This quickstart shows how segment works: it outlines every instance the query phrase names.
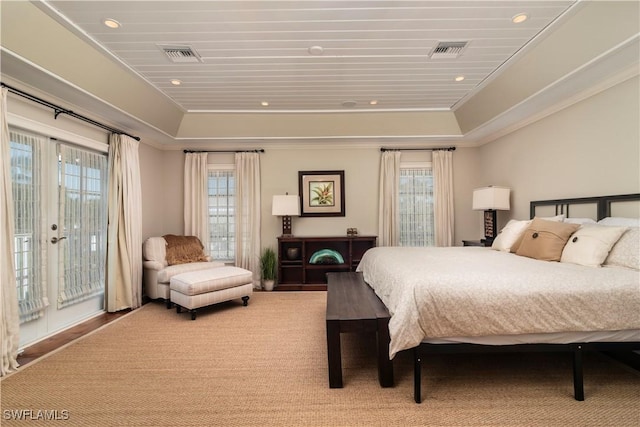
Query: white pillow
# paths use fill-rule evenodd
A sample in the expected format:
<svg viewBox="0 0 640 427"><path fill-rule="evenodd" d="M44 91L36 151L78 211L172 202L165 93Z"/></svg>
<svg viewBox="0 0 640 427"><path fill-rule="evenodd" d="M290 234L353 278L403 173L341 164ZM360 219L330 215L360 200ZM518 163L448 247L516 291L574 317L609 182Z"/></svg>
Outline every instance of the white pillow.
<svg viewBox="0 0 640 427"><path fill-rule="evenodd" d="M551 221L563 222L565 220L566 216L565 214L560 214L550 217L538 217L538 218L546 220Z"/></svg>
<svg viewBox="0 0 640 427"><path fill-rule="evenodd" d="M615 226L634 227L640 227L640 218L634 218L612 217L607 217L598 221L598 224L603 225Z"/></svg>
<svg viewBox="0 0 640 427"><path fill-rule="evenodd" d="M510 252L512 247L519 238L520 238L531 222L530 220L526 221L521 221L512 219L507 224L499 233L497 237L493 240L492 249L501 251Z"/></svg>
<svg viewBox="0 0 640 427"><path fill-rule="evenodd" d="M616 244L614 245L604 263L604 265L611 266L619 266L633 269L640 270L640 227L630 227L620 238Z"/></svg>
<svg viewBox="0 0 640 427"><path fill-rule="evenodd" d="M613 246L627 229L624 227L617 227L597 225L583 225L571 235L562 252L560 262L572 263L586 266L597 267L601 266L604 262Z"/></svg>
<svg viewBox="0 0 640 427"><path fill-rule="evenodd" d="M596 224L596 221L590 218L566 218L563 222L583 225L584 224Z"/></svg>

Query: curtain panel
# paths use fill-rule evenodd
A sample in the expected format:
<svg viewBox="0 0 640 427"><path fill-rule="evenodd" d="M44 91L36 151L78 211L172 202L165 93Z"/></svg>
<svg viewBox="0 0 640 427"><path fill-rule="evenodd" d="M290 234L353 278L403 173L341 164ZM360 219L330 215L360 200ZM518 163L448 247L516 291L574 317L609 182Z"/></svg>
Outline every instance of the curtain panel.
<svg viewBox="0 0 640 427"><path fill-rule="evenodd" d="M437 150L432 153L432 159L434 178L434 212L435 234L435 242L436 246L453 246L454 236L454 211L453 188L453 176L452 151Z"/></svg>
<svg viewBox="0 0 640 427"><path fill-rule="evenodd" d="M260 193L260 159L258 153L239 152L235 154L236 182L236 266L252 271L254 288L260 288L260 281L259 260L261 249L260 233L261 204Z"/></svg>
<svg viewBox="0 0 640 427"><path fill-rule="evenodd" d="M379 203L378 246L395 246L399 245L399 192L400 170L400 163L401 153L398 151L386 151L382 153L381 159L379 185Z"/></svg>
<svg viewBox="0 0 640 427"><path fill-rule="evenodd" d="M141 305L142 283L142 239L141 235L142 221L140 171L139 163L138 141L125 135L113 134L110 136L109 155L109 188L107 258L107 285L105 291L107 311L113 312L129 308L135 309Z"/></svg>
<svg viewBox="0 0 640 427"><path fill-rule="evenodd" d="M208 196L208 167L207 163L208 153L187 153L185 157L184 184L184 217L185 235L194 236L198 237L203 245L206 254L210 256L209 233Z"/></svg>
<svg viewBox="0 0 640 427"><path fill-rule="evenodd" d="M10 142L7 119L7 96L8 92L7 88L2 88L0 100L0 298L0 326L2 346L2 362L0 368L0 376L4 376L18 368L17 358L19 345L19 320L14 259L14 211L12 189L10 154Z"/></svg>

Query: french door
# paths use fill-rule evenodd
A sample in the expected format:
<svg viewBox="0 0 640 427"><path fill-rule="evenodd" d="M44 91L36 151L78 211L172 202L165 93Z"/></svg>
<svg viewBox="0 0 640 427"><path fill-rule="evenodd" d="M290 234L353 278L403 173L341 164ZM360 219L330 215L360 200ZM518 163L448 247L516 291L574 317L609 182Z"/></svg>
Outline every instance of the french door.
<svg viewBox="0 0 640 427"><path fill-rule="evenodd" d="M104 311L104 296L107 224L107 155L18 129L10 129L12 183L13 187L15 228L15 263L20 316L20 347L28 345L94 315Z"/></svg>

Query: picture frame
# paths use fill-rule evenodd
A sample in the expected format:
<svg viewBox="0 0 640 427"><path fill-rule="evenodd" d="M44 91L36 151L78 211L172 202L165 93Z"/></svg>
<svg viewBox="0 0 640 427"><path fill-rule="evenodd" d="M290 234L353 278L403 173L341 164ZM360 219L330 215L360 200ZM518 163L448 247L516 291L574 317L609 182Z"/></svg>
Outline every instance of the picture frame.
<svg viewBox="0 0 640 427"><path fill-rule="evenodd" d="M314 217L345 216L345 205L344 174L344 170L332 171L299 171L299 191L301 208L300 211L300 216Z"/></svg>

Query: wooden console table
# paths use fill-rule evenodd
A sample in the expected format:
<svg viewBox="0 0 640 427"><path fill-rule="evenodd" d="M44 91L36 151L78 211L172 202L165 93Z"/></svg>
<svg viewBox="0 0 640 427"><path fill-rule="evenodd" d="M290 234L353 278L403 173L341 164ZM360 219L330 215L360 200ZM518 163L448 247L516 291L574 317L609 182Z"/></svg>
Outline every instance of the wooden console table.
<svg viewBox="0 0 640 427"><path fill-rule="evenodd" d="M369 249L376 246L377 236L358 236L352 237L348 236L328 237L304 237L296 236L288 237L280 236L278 240L278 277L276 290L326 290L326 273L331 272L344 272L355 271L364 253ZM339 252L345 263L329 264L311 264L310 259L314 253L323 249L328 249Z"/></svg>

